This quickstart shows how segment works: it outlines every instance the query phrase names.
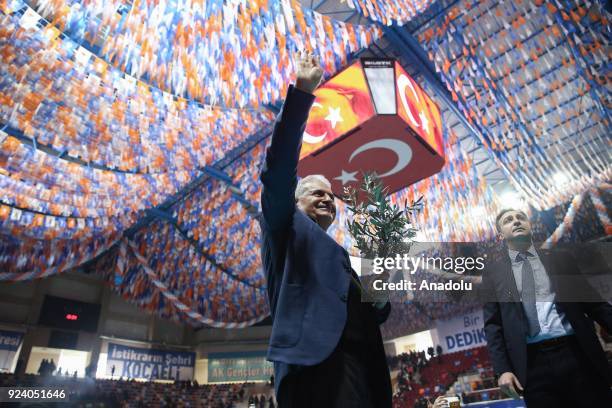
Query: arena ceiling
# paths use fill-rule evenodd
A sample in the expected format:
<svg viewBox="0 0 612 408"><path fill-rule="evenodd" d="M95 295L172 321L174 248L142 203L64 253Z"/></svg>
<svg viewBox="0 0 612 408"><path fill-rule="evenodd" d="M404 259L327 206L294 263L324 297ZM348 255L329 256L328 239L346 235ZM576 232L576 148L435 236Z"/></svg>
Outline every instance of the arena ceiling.
<svg viewBox="0 0 612 408"><path fill-rule="evenodd" d="M432 95L443 111L447 164L441 173L393 195L395 202L425 196L426 208L416 219L425 239L468 241L486 239L493 234L491 215L501 203L519 199L537 209L547 209L610 180L610 15L603 2L539 1L311 1L206 2L202 1L39 1L1 0L0 5L0 145L0 264L2 280L32 280L79 267L101 271L116 291L149 311L198 326L245 327L268 316L264 282L259 261L258 199L260 190L258 176L271 126L293 71L291 53L306 46L320 55L328 77L361 56L394 57ZM330 233L347 248L353 246L343 227L347 210L340 204L339 221Z"/></svg>

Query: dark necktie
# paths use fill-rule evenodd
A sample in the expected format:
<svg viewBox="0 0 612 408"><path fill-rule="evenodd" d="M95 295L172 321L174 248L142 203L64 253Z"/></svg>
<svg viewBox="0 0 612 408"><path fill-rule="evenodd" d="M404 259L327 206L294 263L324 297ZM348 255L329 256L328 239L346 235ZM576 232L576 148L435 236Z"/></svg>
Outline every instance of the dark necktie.
<svg viewBox="0 0 612 408"><path fill-rule="evenodd" d="M522 275L521 279L522 285L522 293L521 298L524 312L528 322L529 332L529 336L534 336L540 332L540 327L537 313L536 302L535 280L532 266L528 258L531 254L528 252L522 252L517 255L516 260L522 263Z"/></svg>

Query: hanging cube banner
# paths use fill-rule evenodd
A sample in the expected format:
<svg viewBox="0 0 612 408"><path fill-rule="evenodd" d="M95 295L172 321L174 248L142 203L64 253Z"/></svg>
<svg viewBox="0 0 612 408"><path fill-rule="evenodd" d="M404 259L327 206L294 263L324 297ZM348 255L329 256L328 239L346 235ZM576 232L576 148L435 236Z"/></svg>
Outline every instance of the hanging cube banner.
<svg viewBox="0 0 612 408"><path fill-rule="evenodd" d="M342 71L314 91L316 98L313 104L304 134L298 172L301 177L311 174L322 174L330 180L334 194L342 198L344 186L358 187L364 173L376 173L392 193L439 172L444 165L443 132L440 109L423 90L403 69L396 60L388 59L368 59L364 58Z"/></svg>

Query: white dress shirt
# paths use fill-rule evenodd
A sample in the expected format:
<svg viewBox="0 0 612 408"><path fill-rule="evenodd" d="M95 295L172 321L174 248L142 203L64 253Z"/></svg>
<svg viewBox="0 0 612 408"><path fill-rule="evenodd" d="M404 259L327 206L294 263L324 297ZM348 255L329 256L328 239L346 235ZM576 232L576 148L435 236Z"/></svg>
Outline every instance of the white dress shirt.
<svg viewBox="0 0 612 408"><path fill-rule="evenodd" d="M548 275L533 245L526 251L530 254L527 258L531 265L534 273L535 288L536 294L536 307L539 324L541 329L539 333L534 336L527 335L527 343L536 343L544 340L573 334L574 332L564 313L558 311L554 302L555 294L552 289ZM518 251L510 249L508 251L512 266L512 270L519 294L522 292L522 270L523 262L517 260Z"/></svg>

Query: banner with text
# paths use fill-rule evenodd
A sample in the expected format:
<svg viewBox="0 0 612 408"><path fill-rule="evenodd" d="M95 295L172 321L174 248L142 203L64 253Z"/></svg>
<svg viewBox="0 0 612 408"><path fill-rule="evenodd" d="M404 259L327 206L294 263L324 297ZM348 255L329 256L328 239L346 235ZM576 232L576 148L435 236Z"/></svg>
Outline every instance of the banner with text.
<svg viewBox="0 0 612 408"><path fill-rule="evenodd" d="M478 310L449 320L437 321L436 328L438 338L438 342L442 347L445 353L450 353L483 346L487 345L484 330L482 309Z"/></svg>
<svg viewBox="0 0 612 408"><path fill-rule="evenodd" d="M266 360L266 353L262 351L260 352L215 353L209 353L208 358L208 383L240 381L268 381L273 374L273 367L272 363Z"/></svg>
<svg viewBox="0 0 612 408"><path fill-rule="evenodd" d="M16 354L21 344L23 336L23 333L19 332L0 330L0 372L12 371Z"/></svg>
<svg viewBox="0 0 612 408"><path fill-rule="evenodd" d="M109 343L107 356L106 373L109 376L128 378L134 378L154 380L158 379L163 380L193 380L195 361L195 353L191 352L181 352L131 347L113 343Z"/></svg>

